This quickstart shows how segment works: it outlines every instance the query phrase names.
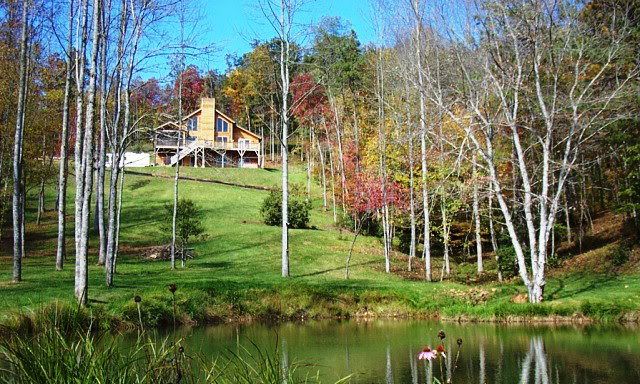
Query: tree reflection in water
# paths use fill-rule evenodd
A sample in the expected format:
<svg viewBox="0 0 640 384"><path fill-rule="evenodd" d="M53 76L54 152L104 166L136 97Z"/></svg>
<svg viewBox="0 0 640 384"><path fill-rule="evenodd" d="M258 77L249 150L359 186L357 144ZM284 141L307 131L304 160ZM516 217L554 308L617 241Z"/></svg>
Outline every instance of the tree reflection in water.
<svg viewBox="0 0 640 384"><path fill-rule="evenodd" d="M531 337L529 349L522 363L522 372L520 382L522 384L550 384L548 371L549 369L543 339L539 336ZM534 365L533 376L533 381L531 381L531 368L532 364Z"/></svg>

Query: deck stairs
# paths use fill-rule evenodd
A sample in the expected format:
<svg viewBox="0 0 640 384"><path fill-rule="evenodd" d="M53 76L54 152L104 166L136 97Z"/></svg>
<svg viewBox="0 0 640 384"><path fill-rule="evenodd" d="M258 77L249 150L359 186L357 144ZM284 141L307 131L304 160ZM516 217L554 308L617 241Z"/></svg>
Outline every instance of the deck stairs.
<svg viewBox="0 0 640 384"><path fill-rule="evenodd" d="M179 161L190 154L198 148L201 145L197 140L190 143L185 147L179 151L176 155L171 156L170 161L170 165L173 166Z"/></svg>

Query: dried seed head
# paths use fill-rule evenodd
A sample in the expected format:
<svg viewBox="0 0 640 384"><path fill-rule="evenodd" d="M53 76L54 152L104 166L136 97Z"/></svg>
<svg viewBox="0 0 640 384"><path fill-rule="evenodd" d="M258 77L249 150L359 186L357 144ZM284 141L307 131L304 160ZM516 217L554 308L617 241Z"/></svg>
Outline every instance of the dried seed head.
<svg viewBox="0 0 640 384"><path fill-rule="evenodd" d="M459 347L461 347L463 343L463 342L462 338L458 338L457 341L458 348Z"/></svg>
<svg viewBox="0 0 640 384"><path fill-rule="evenodd" d="M168 286L169 291L173 294L177 291L177 287L175 283L173 283Z"/></svg>
<svg viewBox="0 0 640 384"><path fill-rule="evenodd" d="M438 333L438 337L442 340L444 340L446 337L446 335L444 331L442 330L441 329Z"/></svg>
<svg viewBox="0 0 640 384"><path fill-rule="evenodd" d="M140 303L142 299L141 298L139 295L135 295L134 298L134 302L136 303Z"/></svg>

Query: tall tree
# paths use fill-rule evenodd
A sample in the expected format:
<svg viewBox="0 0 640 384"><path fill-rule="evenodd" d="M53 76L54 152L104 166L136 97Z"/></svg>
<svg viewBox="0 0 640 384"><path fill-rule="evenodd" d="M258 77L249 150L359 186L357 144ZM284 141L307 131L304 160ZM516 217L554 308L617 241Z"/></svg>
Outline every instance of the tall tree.
<svg viewBox="0 0 640 384"><path fill-rule="evenodd" d="M57 209L58 217L58 226L56 256L56 270L62 270L66 256L66 211L67 189L68 163L68 143L71 94L73 62L72 52L73 48L74 1L75 0L69 0L68 23L65 68L65 78L62 125L60 137L60 143L58 189Z"/></svg>
<svg viewBox="0 0 640 384"><path fill-rule="evenodd" d="M281 184L282 194L282 204L281 208L282 216L281 257L281 277L289 277L289 214L288 210L289 186L289 152L288 141L290 133L290 123L291 113L289 104L292 60L295 56L293 48L297 14L306 1L302 0L262 0L260 5L263 16L268 19L278 37L277 42L279 49L279 80L281 103L280 114L280 135L279 139L281 151L282 180Z"/></svg>
<svg viewBox="0 0 640 384"><path fill-rule="evenodd" d="M80 225L76 250L75 293L76 298L81 305L86 305L88 298L88 251L90 206L93 187L94 171L94 160L93 156L94 144L93 140L94 122L94 115L96 100L98 61L98 54L100 50L101 39L100 22L100 15L102 4L102 0L93 0L92 11L92 49L90 59L89 82L87 92L87 105L84 126L84 137L81 172L83 190L80 211Z"/></svg>
<svg viewBox="0 0 640 384"><path fill-rule="evenodd" d="M414 0L413 5L417 20L415 30L416 61L420 109L420 132L421 154L421 175L423 222L423 254L425 265L425 279L430 282L432 278L431 266L430 221L430 212L427 179L428 170L427 165L427 135L426 90L424 82L423 65L423 33L420 0Z"/></svg>
<svg viewBox="0 0 640 384"><path fill-rule="evenodd" d="M20 50L20 73L17 108L13 163L13 236L14 240L13 253L13 281L17 283L22 280L22 262L24 247L22 235L24 227L24 188L23 171L22 167L23 159L24 125L26 105L27 89L27 70L28 60L27 56L28 46L28 31L29 1L22 1L22 8Z"/></svg>

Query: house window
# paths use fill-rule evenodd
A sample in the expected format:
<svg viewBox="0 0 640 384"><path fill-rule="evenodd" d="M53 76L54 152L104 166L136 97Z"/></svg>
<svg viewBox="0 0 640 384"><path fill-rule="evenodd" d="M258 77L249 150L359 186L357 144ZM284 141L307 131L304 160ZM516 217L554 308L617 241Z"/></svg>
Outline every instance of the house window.
<svg viewBox="0 0 640 384"><path fill-rule="evenodd" d="M228 138L226 137L222 137L218 136L220 137L216 137L216 142L226 144L228 140Z"/></svg>
<svg viewBox="0 0 640 384"><path fill-rule="evenodd" d="M238 147L241 149L245 149L249 148L250 144L250 141L247 139L239 139L238 143Z"/></svg>
<svg viewBox="0 0 640 384"><path fill-rule="evenodd" d="M198 130L198 126L197 117L191 117L187 122L187 127L188 131L196 131Z"/></svg>
<svg viewBox="0 0 640 384"><path fill-rule="evenodd" d="M217 121L217 131L220 132L228 132L228 122L221 118L218 118Z"/></svg>

